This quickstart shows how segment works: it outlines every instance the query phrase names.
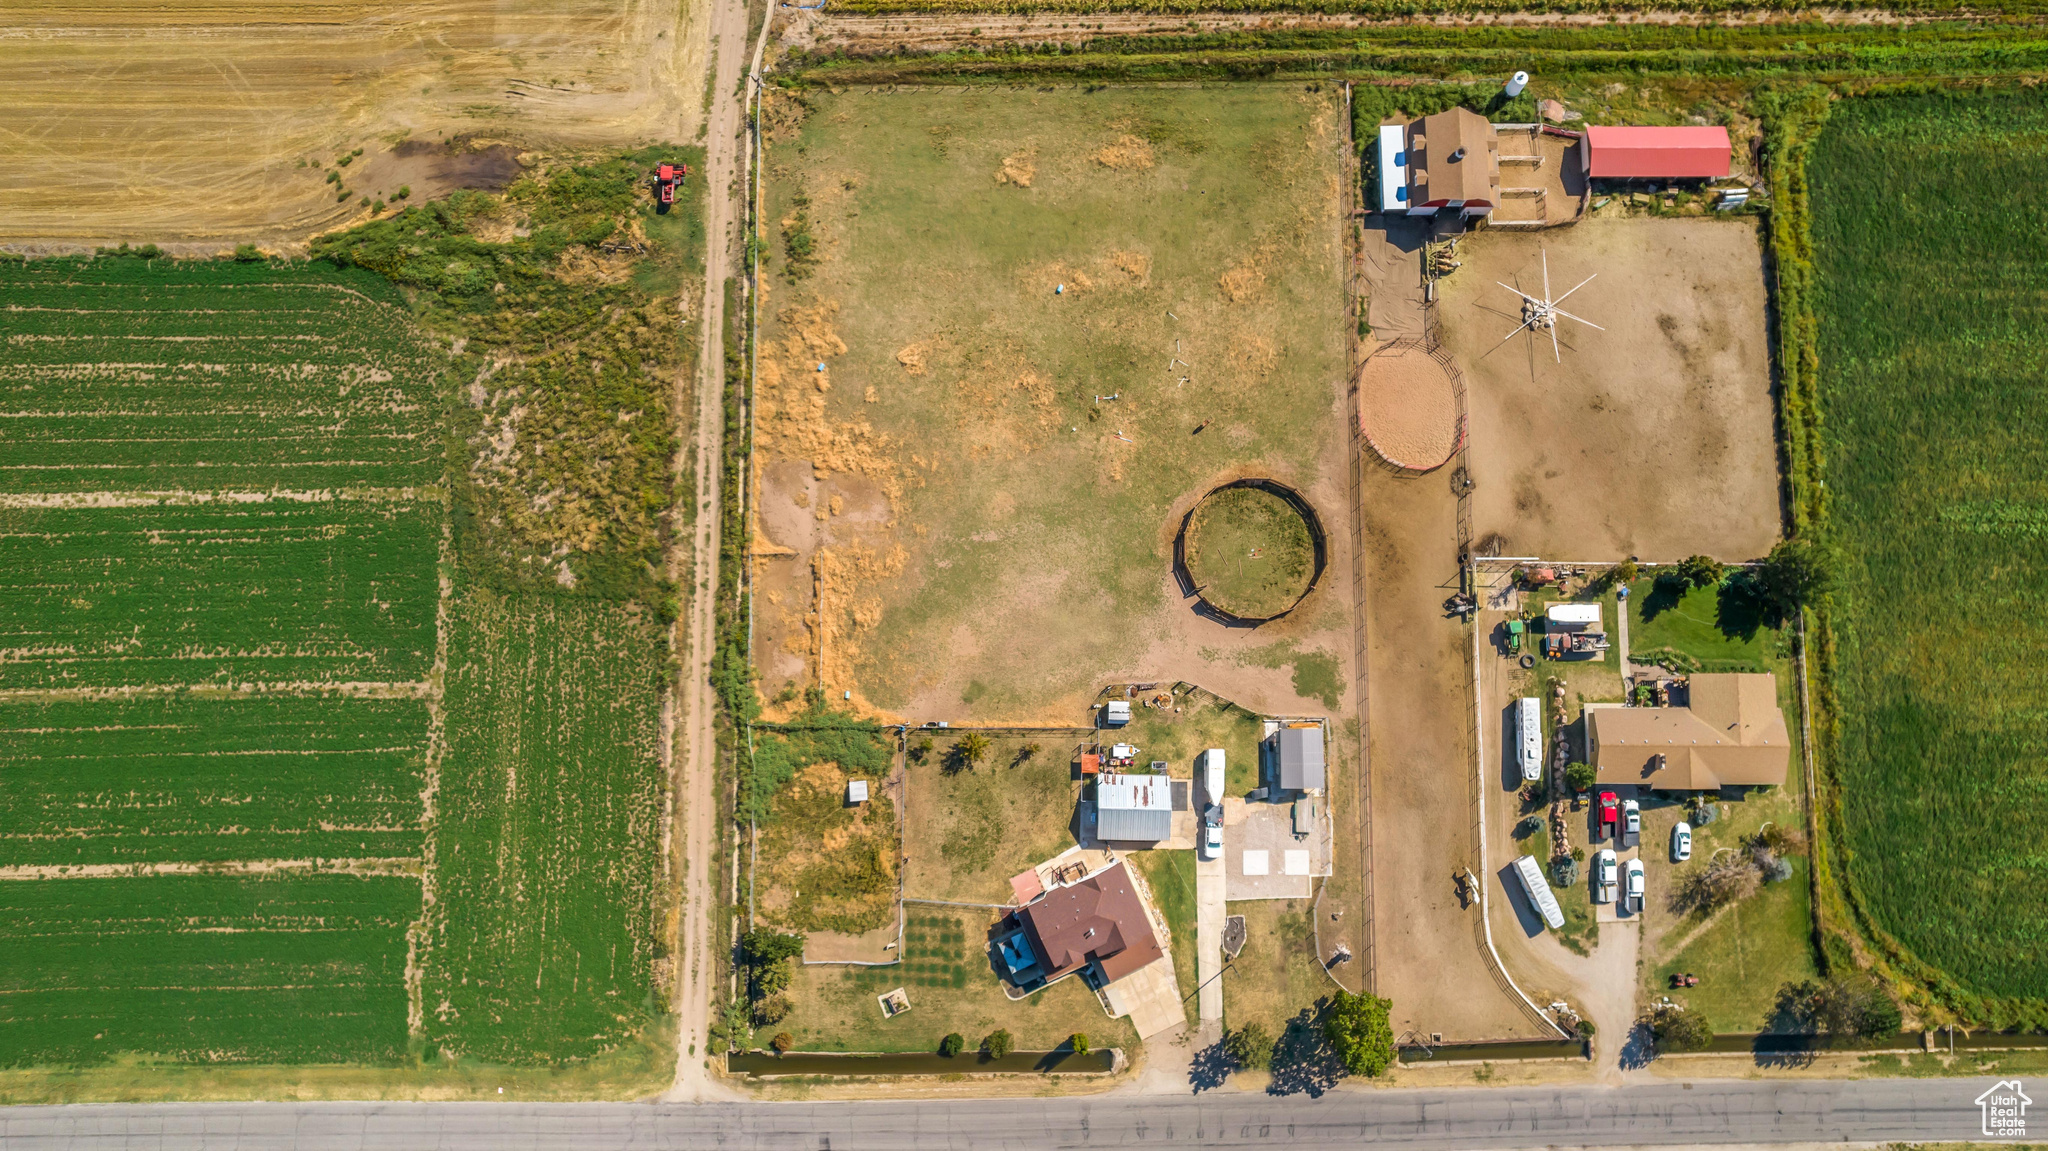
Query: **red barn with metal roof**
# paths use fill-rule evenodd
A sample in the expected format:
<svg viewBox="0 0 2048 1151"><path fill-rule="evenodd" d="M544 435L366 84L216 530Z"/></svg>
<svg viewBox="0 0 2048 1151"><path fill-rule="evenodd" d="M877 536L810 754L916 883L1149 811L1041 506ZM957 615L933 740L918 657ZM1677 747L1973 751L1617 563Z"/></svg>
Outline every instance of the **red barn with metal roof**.
<svg viewBox="0 0 2048 1151"><path fill-rule="evenodd" d="M1586 129L1590 177L1595 178L1628 179L1714 179L1729 176L1731 168L1731 144L1727 128L1718 126L1643 127L1637 126L1595 126Z"/></svg>

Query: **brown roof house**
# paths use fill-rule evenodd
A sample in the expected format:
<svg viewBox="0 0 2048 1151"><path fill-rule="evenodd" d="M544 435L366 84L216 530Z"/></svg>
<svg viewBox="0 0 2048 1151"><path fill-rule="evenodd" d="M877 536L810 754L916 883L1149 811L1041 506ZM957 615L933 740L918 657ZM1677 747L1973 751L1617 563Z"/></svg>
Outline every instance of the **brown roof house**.
<svg viewBox="0 0 2048 1151"><path fill-rule="evenodd" d="M1405 157L1408 178L1407 215L1433 215L1442 209L1456 210L1464 217L1489 215L1500 202L1501 179L1496 128L1483 116L1468 109L1458 108L1421 118L1407 126Z"/></svg>
<svg viewBox="0 0 2048 1151"><path fill-rule="evenodd" d="M1161 958L1164 954L1144 904L1122 861L1074 883L1055 887L1009 915L1003 924L1007 931L996 940L997 959L1008 981L1029 991L1078 971L1090 986L1099 989Z"/></svg>
<svg viewBox="0 0 2048 1151"><path fill-rule="evenodd" d="M1777 704L1776 680L1769 674L1694 674L1689 681L1687 706L1589 708L1586 713L1588 742L1599 783L1640 785L1664 790L1701 791L1730 787L1783 784L1789 767L1791 744L1787 723Z"/></svg>

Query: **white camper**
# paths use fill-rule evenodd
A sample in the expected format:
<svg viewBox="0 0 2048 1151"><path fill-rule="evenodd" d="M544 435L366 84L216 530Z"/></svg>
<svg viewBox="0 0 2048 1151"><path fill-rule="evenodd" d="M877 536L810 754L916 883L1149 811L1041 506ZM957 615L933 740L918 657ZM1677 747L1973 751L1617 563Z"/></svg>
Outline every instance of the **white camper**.
<svg viewBox="0 0 2048 1151"><path fill-rule="evenodd" d="M1202 779L1206 803L1220 806L1223 801L1225 787L1226 751L1220 748L1211 748L1202 753Z"/></svg>
<svg viewBox="0 0 2048 1151"><path fill-rule="evenodd" d="M1536 860L1531 855L1522 855L1514 861L1514 868L1532 903L1545 922L1553 930L1561 929L1564 925L1561 909Z"/></svg>
<svg viewBox="0 0 2048 1151"><path fill-rule="evenodd" d="M1525 697L1517 700L1516 711L1517 762L1524 782L1536 782L1540 777L1542 762L1542 739L1541 706L1537 698Z"/></svg>

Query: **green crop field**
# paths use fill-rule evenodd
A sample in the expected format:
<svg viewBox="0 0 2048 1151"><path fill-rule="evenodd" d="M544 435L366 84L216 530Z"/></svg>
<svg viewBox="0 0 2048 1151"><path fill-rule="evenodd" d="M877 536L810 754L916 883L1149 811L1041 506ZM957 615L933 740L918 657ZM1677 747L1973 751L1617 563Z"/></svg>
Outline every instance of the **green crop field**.
<svg viewBox="0 0 2048 1151"><path fill-rule="evenodd" d="M215 1061L317 1062L390 1060L404 1053L407 1044L406 931L420 911L421 887L416 879L297 875L288 877L159 876L0 882L0 1066L58 1062L93 1062L125 1051Z"/></svg>
<svg viewBox="0 0 2048 1151"><path fill-rule="evenodd" d="M2048 557L2040 547L2048 516L2048 484L2038 464L2048 433L2047 361L2040 338L2048 276L2048 209L2033 192L2048 175L2048 99L2033 90L2006 96L1872 98L1840 103L1809 160L1819 297L1821 385L1830 523L1846 554L1843 587L1835 596L1842 802L1851 857L1845 864L1853 886L1883 929L1974 993L2038 998L2048 986L2048 769L2048 681L2039 672L2047 640Z"/></svg>
<svg viewBox="0 0 2048 1151"><path fill-rule="evenodd" d="M98 865L169 861L419 857L423 840L420 802L429 734L429 709L422 699L177 695L130 699L0 704L0 760L6 783L0 790L0 866Z"/></svg>
<svg viewBox="0 0 2048 1151"><path fill-rule="evenodd" d="M446 1048L503 1062L552 1061L593 1054L617 1046L648 1023L657 1008L650 995L657 931L662 770L658 755L661 665L658 628L645 610L612 602L475 591L459 596L453 608L446 703L450 743L436 799L435 910L430 919L422 993L429 1039Z"/></svg>

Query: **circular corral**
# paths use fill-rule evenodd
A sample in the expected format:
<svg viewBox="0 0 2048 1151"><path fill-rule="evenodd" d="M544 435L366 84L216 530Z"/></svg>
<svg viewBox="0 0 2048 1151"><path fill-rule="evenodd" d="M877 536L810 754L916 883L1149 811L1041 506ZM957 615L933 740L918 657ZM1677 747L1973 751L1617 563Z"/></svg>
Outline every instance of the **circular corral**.
<svg viewBox="0 0 2048 1151"><path fill-rule="evenodd" d="M1383 462L1401 472L1419 475L1443 466L1463 447L1466 433L1462 375L1448 353L1431 349L1418 339L1400 339L1380 347L1361 364L1356 378L1360 434Z"/></svg>
<svg viewBox="0 0 2048 1151"><path fill-rule="evenodd" d="M1185 594L1200 597L1200 612L1230 626L1256 626L1285 616L1315 588L1326 566L1326 538L1315 510L1293 489L1268 479L1241 479L1209 491L1188 511L1175 538L1174 566Z"/></svg>

